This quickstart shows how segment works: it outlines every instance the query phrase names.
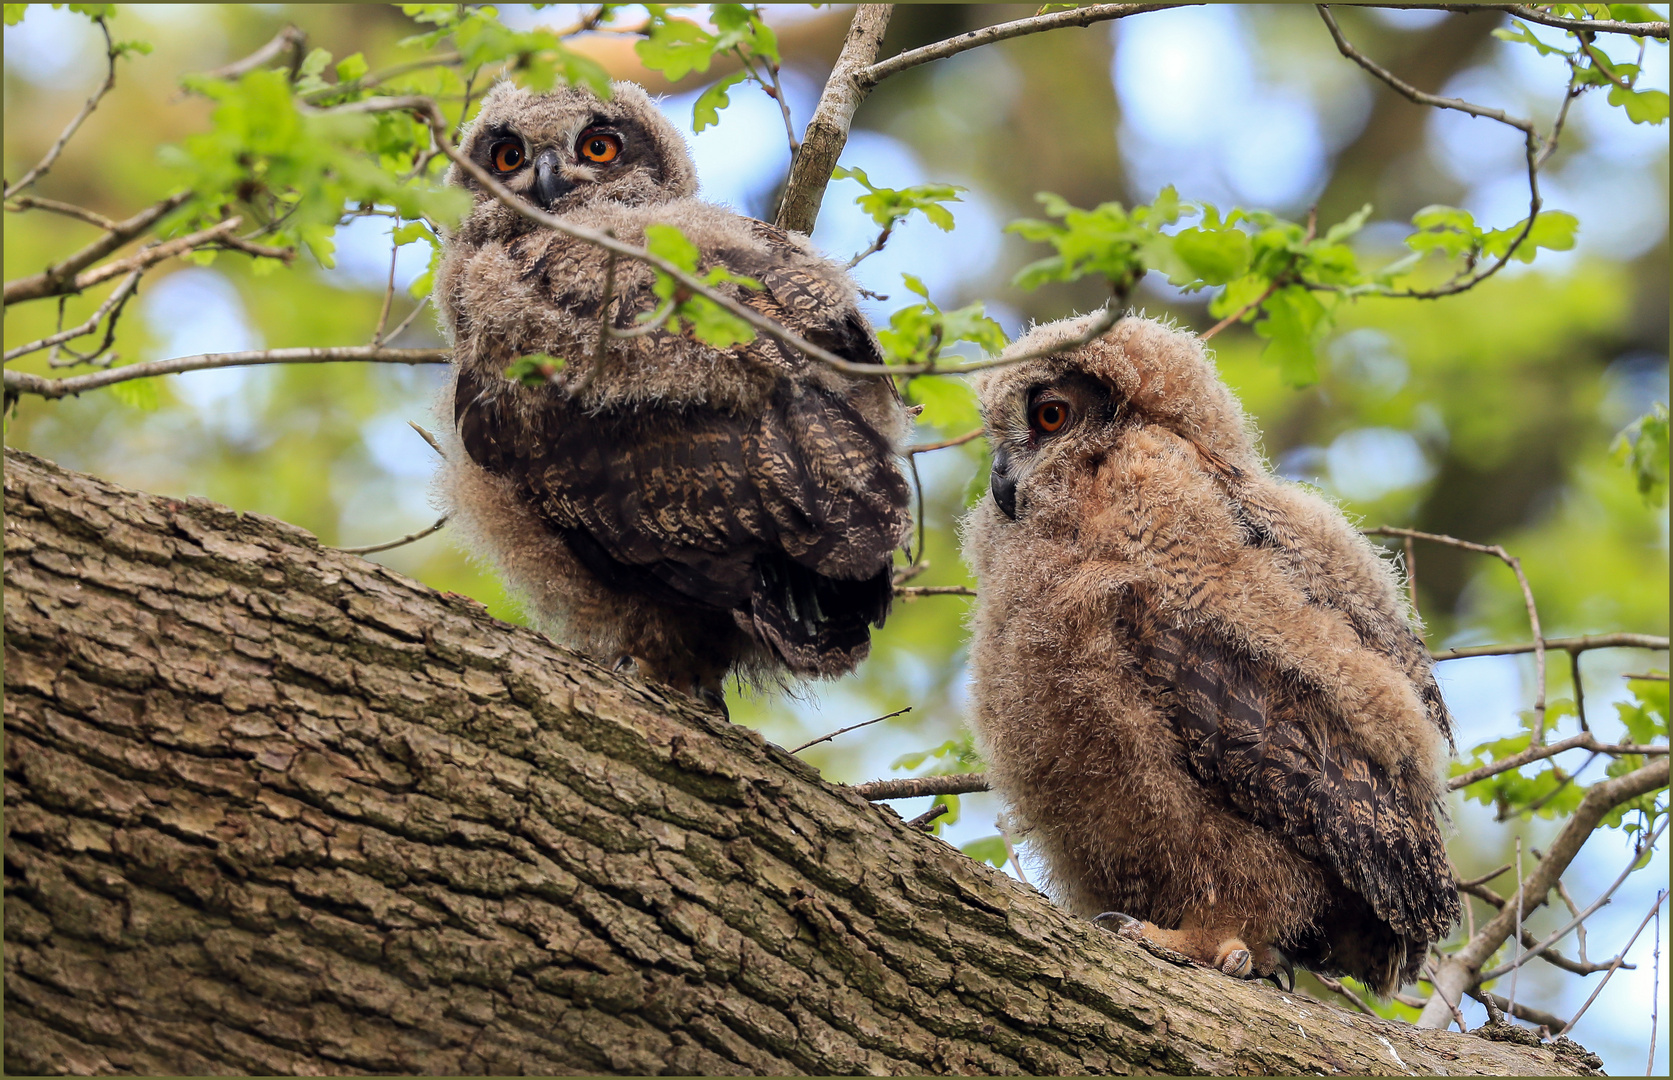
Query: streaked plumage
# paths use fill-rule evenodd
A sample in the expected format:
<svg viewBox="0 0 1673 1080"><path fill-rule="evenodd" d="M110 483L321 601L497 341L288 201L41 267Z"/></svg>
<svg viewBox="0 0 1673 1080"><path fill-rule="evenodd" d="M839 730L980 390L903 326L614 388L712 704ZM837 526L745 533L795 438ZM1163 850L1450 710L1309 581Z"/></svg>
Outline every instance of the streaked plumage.
<svg viewBox="0 0 1673 1080"><path fill-rule="evenodd" d="M890 608L892 555L907 530L907 487L892 458L907 422L891 383L839 376L766 337L720 349L668 329L610 342L602 364L595 364L606 273L605 251L536 225L480 192L475 208L449 240L435 293L454 334L456 380L443 411L456 439L442 483L443 498L478 549L493 558L548 631L610 663L629 656L652 678L717 701L725 674L827 676L853 669ZM824 347L859 362L880 360L847 275L795 236L694 198L696 179L682 138L639 87L618 83L609 102L572 87L538 97L503 82L488 97L461 146L479 163L522 162L503 176L506 185L568 220L640 246L649 224L673 224L698 246L703 270L718 264L762 283L762 292L725 286L730 294ZM618 259L608 317L622 331L658 306L648 266ZM512 361L539 352L566 360L553 383L531 388L504 378ZM582 142L602 131L618 141L607 165L584 160ZM474 190L470 177L456 169L452 181Z"/></svg>
<svg viewBox="0 0 1673 1080"><path fill-rule="evenodd" d="M975 725L996 785L1045 865L1053 897L1083 916L1115 910L1142 920L1141 934L1239 974L1271 974L1286 955L1316 972L1353 975L1383 995L1414 978L1430 943L1443 937L1460 915L1443 841L1443 776L1451 722L1390 564L1328 502L1267 472L1239 406L1190 335L1131 315L1091 345L987 375L978 388L995 454L993 490L966 518L966 554L979 578L974 647ZM1079 335L1085 319L1038 327L1019 346L1035 349Z"/></svg>

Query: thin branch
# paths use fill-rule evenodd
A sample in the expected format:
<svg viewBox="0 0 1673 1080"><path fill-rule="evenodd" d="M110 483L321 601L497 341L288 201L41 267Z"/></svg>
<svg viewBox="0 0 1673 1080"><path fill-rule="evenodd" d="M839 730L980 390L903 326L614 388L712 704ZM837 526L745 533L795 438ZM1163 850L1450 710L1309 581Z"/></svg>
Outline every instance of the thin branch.
<svg viewBox="0 0 1673 1080"><path fill-rule="evenodd" d="M1581 653L1577 650L1569 651L1571 673L1578 723L1583 733L1590 731L1585 711L1584 695L1580 662Z"/></svg>
<svg viewBox="0 0 1673 1080"><path fill-rule="evenodd" d="M395 275L400 247L393 244L386 287L379 316L371 343L375 345L382 345L395 289Z"/></svg>
<svg viewBox="0 0 1673 1080"><path fill-rule="evenodd" d="M872 64L855 76L856 81L867 90L886 78L929 62L946 58L968 50L1017 37L1067 27L1080 27L1142 13L1175 7L1199 5L1154 3L1150 4L1098 4L1021 19L980 29L899 54L887 60Z"/></svg>
<svg viewBox="0 0 1673 1080"><path fill-rule="evenodd" d="M927 831L936 819L949 812L950 806L944 803L940 803L932 806L929 810L907 822L908 827Z"/></svg>
<svg viewBox="0 0 1673 1080"><path fill-rule="evenodd" d="M3 372L3 387L8 394L29 394L51 399L58 399L134 379L200 370L284 363L367 362L410 364L446 363L451 355L448 349L400 349L372 346L323 348L294 348L197 355L146 362L68 378L52 379L8 369Z"/></svg>
<svg viewBox="0 0 1673 1080"><path fill-rule="evenodd" d="M1425 961L1425 971L1432 975L1440 960L1439 950L1434 943L1430 943ZM1468 1028L1461 1011L1456 1004L1451 1007L1452 1016L1458 1026L1461 1033L1468 1033Z"/></svg>
<svg viewBox="0 0 1673 1080"><path fill-rule="evenodd" d="M919 454L966 444L981 436L984 431L983 427L949 439L933 443L912 446L905 451L908 456Z"/></svg>
<svg viewBox="0 0 1673 1080"><path fill-rule="evenodd" d="M10 199L31 185L50 170L70 140L99 104L102 98L114 87L116 78L116 63L119 55L112 40L108 26L103 15L93 19L105 37L107 57L107 76L48 150L45 156L16 183L5 187L4 198Z"/></svg>
<svg viewBox="0 0 1673 1080"><path fill-rule="evenodd" d="M97 212L81 207L55 200L32 196L16 196L13 205L6 206L7 210L15 213L34 209L39 209L75 218L104 230L113 230L118 227L117 223Z"/></svg>
<svg viewBox="0 0 1673 1080"><path fill-rule="evenodd" d="M893 4L858 4L844 43L794 157L775 220L778 227L806 234L812 233L827 186L845 145L854 113L873 84L859 81L876 57L893 10Z"/></svg>
<svg viewBox="0 0 1673 1080"><path fill-rule="evenodd" d="M1007 827L1008 815L1002 810L995 820L995 826L1004 846L1007 856L1008 863L1014 870L1018 880L1027 885L1031 885L1019 861Z"/></svg>
<svg viewBox="0 0 1673 1080"><path fill-rule="evenodd" d="M418 301L413 310L407 314L397 326L384 337L383 341L393 341L398 339L401 335L412 323L421 311L423 311L430 301L430 295L426 295Z"/></svg>
<svg viewBox="0 0 1673 1080"><path fill-rule="evenodd" d="M1657 894L1655 902L1616 959L1616 963L1600 982L1578 1012L1557 1034L1566 1035L1579 1021L1605 987L1615 971L1619 969L1622 960L1650 921L1652 916L1657 914L1668 895L1668 890L1660 889Z"/></svg>
<svg viewBox="0 0 1673 1080"><path fill-rule="evenodd" d="M1522 962L1520 952L1523 933L1524 902L1525 890L1519 888L1515 896L1515 906L1516 914L1515 933L1512 939L1511 983L1508 997L1510 1004L1507 1009L1514 1015L1514 1009L1520 969ZM1518 881L1522 880L1522 852L1521 837L1519 833L1515 839L1516 873Z"/></svg>
<svg viewBox="0 0 1673 1080"><path fill-rule="evenodd" d="M1605 816L1612 808L1668 784L1668 761L1665 757L1631 772L1593 785L1579 803L1548 852L1518 888L1528 900L1524 910L1532 912L1545 902L1547 895ZM1478 984L1480 969L1510 935L1515 913L1502 910L1478 930L1466 944L1446 958L1434 976L1435 993L1416 1025L1422 1028L1440 1028L1450 1023L1450 1008L1455 1007L1466 987Z"/></svg>
<svg viewBox="0 0 1673 1080"><path fill-rule="evenodd" d="M130 218L118 223L103 236L37 275L4 283L3 294L4 305L77 291L64 285L81 270L131 241L190 198L191 192L182 192L165 199Z"/></svg>
<svg viewBox="0 0 1673 1080"><path fill-rule="evenodd" d="M1525 21L1566 30L1581 30L1668 39L1670 26L1665 20L1639 23L1609 20L1585 20L1565 18L1532 6L1507 4L1454 4L1378 3L1376 7L1403 10L1439 10L1465 14L1486 11L1497 11L1507 13Z"/></svg>
<svg viewBox="0 0 1673 1080"><path fill-rule="evenodd" d="M870 801L909 798L929 795L966 794L991 790L986 775L981 772L920 777L877 780L848 787L856 794Z"/></svg>
<svg viewBox="0 0 1673 1080"><path fill-rule="evenodd" d="M1600 634L1571 638L1545 639L1543 643L1546 648L1576 652L1607 648L1635 648L1665 651L1669 649L1669 639L1665 636L1631 633ZM1537 647L1534 642L1505 645L1466 646L1432 652L1432 658L1438 661L1480 656L1513 655L1535 652Z"/></svg>
<svg viewBox="0 0 1673 1080"><path fill-rule="evenodd" d="M923 596L964 596L973 597L978 594L975 589L964 586L895 586L894 595L909 601Z"/></svg>
<svg viewBox="0 0 1673 1080"><path fill-rule="evenodd" d="M1557 742L1538 746L1495 761L1454 777L1448 783L1448 790L1458 790L1486 778L1574 749L1581 749L1614 756L1640 755L1645 756L1660 756L1669 754L1669 746L1656 744L1612 744L1599 742L1589 731Z"/></svg>
<svg viewBox="0 0 1673 1080"><path fill-rule="evenodd" d="M869 256L882 250L892 233L896 221L892 219L889 223L884 226L875 240L865 249L857 253L844 264L844 269L851 270Z"/></svg>
<svg viewBox="0 0 1673 1080"><path fill-rule="evenodd" d="M1635 845L1632 857L1621 874L1593 903L1527 951L1513 957L1512 961L1481 973L1477 982L1489 982L1511 972L1529 960L1544 953L1608 902L1613 895L1636 868L1646 852L1652 849L1667 825L1665 818L1652 834ZM1540 902L1544 903L1544 893L1540 894Z"/></svg>
<svg viewBox="0 0 1673 1080"><path fill-rule="evenodd" d="M1546 671L1545 646L1536 605L1530 585L1521 567L1519 559L1508 554L1502 546L1478 544L1443 535L1386 526L1361 531L1370 536L1391 536L1435 542L1495 556L1511 568L1521 589L1534 640L1536 694L1534 703L1535 725L1533 742L1537 744L1544 742L1546 714Z"/></svg>
<svg viewBox="0 0 1673 1080"><path fill-rule="evenodd" d="M1340 995L1349 1001L1360 1011L1369 1016L1378 1016L1368 1004L1349 988L1340 981L1331 977L1313 973L1316 980L1328 990Z"/></svg>
<svg viewBox="0 0 1673 1080"><path fill-rule="evenodd" d="M128 275L84 323L4 352L0 362L9 362L22 356L69 341L94 332L101 321L115 310L105 345L94 351L95 355L108 345L121 309L132 294L144 270L135 270Z"/></svg>
<svg viewBox="0 0 1673 1080"><path fill-rule="evenodd" d="M392 541L360 547L341 547L334 549L344 553L362 555L384 551L405 545L428 536L438 531L448 523L448 515L444 515L431 525L421 530L411 533Z"/></svg>
<svg viewBox="0 0 1673 1080"><path fill-rule="evenodd" d="M1456 880L1456 872L1454 872L1456 886L1464 888L1483 885L1513 868L1513 864L1507 863L1490 872L1480 876L1465 880Z"/></svg>
<svg viewBox="0 0 1673 1080"><path fill-rule="evenodd" d="M1491 119L1534 136L1535 130L1531 121L1509 115L1502 110L1478 105L1456 98L1447 98L1425 92L1400 79L1391 72L1372 61L1346 40L1329 9L1329 5L1315 5L1330 32L1340 53L1409 100L1417 104L1463 112L1469 115Z"/></svg>
<svg viewBox="0 0 1673 1080"><path fill-rule="evenodd" d="M1521 1003L1515 1003L1513 1016L1528 1022L1543 1026L1553 1032L1563 1025L1563 1020L1555 1015ZM1486 1006L1491 1003L1490 1013L1496 1009L1501 1013L1499 1020L1503 1020L1502 1012L1510 1011L1511 1003L1502 996L1476 988L1472 988L1467 992L1470 997Z"/></svg>
<svg viewBox="0 0 1673 1080"><path fill-rule="evenodd" d="M1585 926L1582 920L1573 924L1581 954L1579 961L1560 954L1550 942L1543 943L1524 926L1519 938L1523 947L1531 951L1541 960L1564 971L1580 975L1588 975L1608 968L1611 962L1593 963L1584 957L1584 942ZM1460 892L1483 900L1502 911L1510 901L1483 885L1462 883L1457 886ZM1567 895L1566 889L1559 878L1558 888L1571 912L1578 920L1585 918ZM1535 849L1535 857L1542 857ZM1482 981L1488 981L1484 975Z"/></svg>
<svg viewBox="0 0 1673 1080"><path fill-rule="evenodd" d="M408 421L410 427L440 456L445 460L447 456L435 436L415 422Z"/></svg>
<svg viewBox="0 0 1673 1080"><path fill-rule="evenodd" d="M1347 41L1326 5L1316 4L1316 8L1341 53L1397 92L1417 104L1463 112L1469 115L1494 120L1523 132L1530 199L1529 211L1520 231L1501 256L1480 272L1466 271L1463 277L1454 279L1434 289L1384 292L1385 296L1421 299L1433 299L1465 291L1496 274L1505 267L1529 235L1542 205L1537 173L1544 156L1540 153L1540 138L1531 121L1508 115L1501 110L1480 106L1455 98L1445 98L1418 90L1368 58ZM1552 147L1557 134L1555 129L1546 147ZM1566 117L1567 105L1566 99L1560 115Z"/></svg>
<svg viewBox="0 0 1673 1080"><path fill-rule="evenodd" d="M292 52L291 67L299 65L307 34L294 25L286 25L269 41L252 53L243 58L216 69L203 73L206 77L234 80L263 66L286 51Z"/></svg>
<svg viewBox="0 0 1673 1080"><path fill-rule="evenodd" d="M1266 301L1282 284L1282 275L1271 282L1268 287L1261 295L1230 314L1199 336L1199 341L1206 341L1212 338Z"/></svg>
<svg viewBox="0 0 1673 1080"><path fill-rule="evenodd" d="M1653 987L1651 998L1652 1004L1652 1011L1650 1019L1650 1036L1646 1075L1652 1075L1653 1067L1659 1010L1659 964L1660 942L1660 916L1658 903L1656 911L1654 946L1652 957Z"/></svg>
<svg viewBox="0 0 1673 1080"><path fill-rule="evenodd" d="M908 706L894 712L836 730L809 741L793 749L790 753L795 754L816 745L833 739L839 735L884 721L911 711L912 707Z"/></svg>

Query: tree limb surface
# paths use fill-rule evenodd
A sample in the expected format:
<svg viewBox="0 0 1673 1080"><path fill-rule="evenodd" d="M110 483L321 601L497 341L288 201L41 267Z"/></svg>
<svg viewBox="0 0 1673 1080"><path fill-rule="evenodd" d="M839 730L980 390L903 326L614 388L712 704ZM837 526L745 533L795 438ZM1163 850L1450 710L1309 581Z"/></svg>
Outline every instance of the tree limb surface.
<svg viewBox="0 0 1673 1080"><path fill-rule="evenodd" d="M5 1068L12 1073L1080 1073L1573 1074L1586 1068L1576 1056L1352 1015L1295 994L1172 963L1058 910L1032 889L920 832L768 743L688 701L608 672L533 632L494 620L477 604L328 548L298 528L203 501L141 495L9 449L5 455Z"/></svg>

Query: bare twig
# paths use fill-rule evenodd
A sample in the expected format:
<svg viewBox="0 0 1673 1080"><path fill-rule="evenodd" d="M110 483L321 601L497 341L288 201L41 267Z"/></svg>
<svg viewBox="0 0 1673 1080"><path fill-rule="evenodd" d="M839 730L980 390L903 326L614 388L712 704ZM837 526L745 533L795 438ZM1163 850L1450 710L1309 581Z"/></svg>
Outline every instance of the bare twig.
<svg viewBox="0 0 1673 1080"><path fill-rule="evenodd" d="M1668 894L1667 889L1660 889L1657 894L1655 902L1623 949L1619 953L1614 964L1576 1014L1557 1034L1565 1035L1572 1030L1599 995L1621 963L1628 952L1652 917L1658 913Z"/></svg>
<svg viewBox="0 0 1673 1080"><path fill-rule="evenodd" d="M116 78L116 64L119 54L112 40L106 20L102 15L93 19L105 38L107 57L107 76L48 150L44 157L15 183L4 187L4 198L10 199L45 175L55 163L69 141L97 107L103 97L114 87Z"/></svg>
<svg viewBox="0 0 1673 1080"><path fill-rule="evenodd" d="M875 724L911 711L912 707L908 706L894 712L852 725L838 729L802 744L789 752L795 754L816 745L833 739L838 736L847 732Z"/></svg>
<svg viewBox="0 0 1673 1080"><path fill-rule="evenodd" d="M421 530L411 533L392 541L360 547L343 547L334 549L345 553L362 555L384 551L408 544L437 532L447 524L448 515L444 515L431 525Z"/></svg>
<svg viewBox="0 0 1673 1080"><path fill-rule="evenodd" d="M1626 680L1663 681L1668 681L1670 676L1666 673L1653 673L1625 673L1621 677Z"/></svg>
<svg viewBox="0 0 1673 1080"><path fill-rule="evenodd" d="M1512 939L1511 983L1508 998L1510 1004L1507 1010L1514 1014L1515 1000L1521 962L1519 954L1523 932L1523 911L1525 890L1519 889L1515 895L1516 918L1515 933ZM1519 833L1515 839L1516 874L1518 882L1522 880L1522 852L1521 837Z"/></svg>
<svg viewBox="0 0 1673 1080"><path fill-rule="evenodd" d="M1541 139L1531 121L1508 115L1501 110L1480 106L1455 98L1445 98L1419 90L1372 61L1347 41L1325 4L1315 6L1342 55L1350 59L1381 81L1416 104L1464 112L1469 115L1494 120L1523 132L1526 164L1530 196L1529 211L1521 229L1502 255L1481 270L1467 269L1463 275L1433 289L1389 291L1381 295L1406 298L1432 299L1465 291L1496 274L1505 267L1529 235L1542 205L1538 182L1538 170L1544 157L1541 152ZM1554 147L1558 132L1555 128L1550 138L1543 143L1548 148ZM1567 102L1566 98L1558 117L1566 117Z"/></svg>
<svg viewBox="0 0 1673 1080"><path fill-rule="evenodd" d="M1431 976L1436 969L1440 959L1439 949L1432 942L1429 946L1424 969ZM1461 1011L1456 1004L1451 1007L1452 1016L1461 1033L1468 1033L1468 1028Z"/></svg>
<svg viewBox="0 0 1673 1080"><path fill-rule="evenodd" d="M1545 645L1533 593L1518 558L1510 555L1500 545L1484 545L1443 535L1386 526L1363 530L1365 535L1398 537L1435 542L1495 556L1511 568L1521 589L1528 615L1534 640L1536 694L1534 703L1535 723L1533 742L1537 745L1544 742L1546 714L1546 674Z"/></svg>
<svg viewBox="0 0 1673 1080"><path fill-rule="evenodd" d="M845 269L851 270L869 256L882 250L892 233L896 221L892 220L883 227L875 240L865 249L857 253L843 265Z"/></svg>
<svg viewBox="0 0 1673 1080"><path fill-rule="evenodd" d="M1456 884L1460 888L1465 888L1483 885L1513 868L1513 864L1507 863L1486 874L1466 880L1456 880ZM1456 879L1456 871L1454 873Z"/></svg>
<svg viewBox="0 0 1673 1080"><path fill-rule="evenodd" d="M395 289L395 275L400 246L392 246L392 250L387 282L380 313L371 343L375 345L382 345Z"/></svg>
<svg viewBox="0 0 1673 1080"><path fill-rule="evenodd" d="M294 348L198 355L146 362L63 379L51 379L7 369L3 374L5 391L9 394L28 394L57 399L133 379L208 369L282 363L369 362L411 364L446 363L450 354L447 349L399 349L370 346L321 348Z"/></svg>
<svg viewBox="0 0 1673 1080"><path fill-rule="evenodd" d="M427 295L418 301L412 311L408 313L397 326L384 337L383 341L392 341L397 340L429 303L431 297Z"/></svg>
<svg viewBox="0 0 1673 1080"><path fill-rule="evenodd" d="M854 113L872 85L858 80L875 58L892 13L893 4L864 4L857 6L843 46L796 152L774 222L781 228L809 234L813 231L824 193L846 142Z"/></svg>
<svg viewBox="0 0 1673 1080"><path fill-rule="evenodd" d="M39 209L66 216L72 217L105 230L113 230L118 227L117 223L101 214L85 208L54 200L39 197L23 195L15 198L12 205L6 206L7 210L15 213L32 209Z"/></svg>
<svg viewBox="0 0 1673 1080"><path fill-rule="evenodd" d="M37 275L4 283L3 296L4 305L77 291L74 287L66 287L79 271L131 241L190 198L190 192L183 192L163 200L128 219L117 223L103 236Z"/></svg>
<svg viewBox="0 0 1673 1080"><path fill-rule="evenodd" d="M1200 335L1199 341L1209 340L1266 301L1282 285L1282 277L1274 279L1260 296L1245 304Z"/></svg>
<svg viewBox="0 0 1673 1080"><path fill-rule="evenodd" d="M1545 902L1547 894L1606 815L1613 807L1668 784L1668 760L1664 757L1629 773L1592 785L1558 835L1546 857L1540 860L1518 889L1527 899L1523 913L1532 911ZM1475 933L1462 947L1445 958L1434 978L1435 992L1417 1023L1419 1027L1440 1028L1450 1023L1450 1009L1456 1005L1466 987L1478 984L1480 968L1512 933L1515 912L1502 910Z"/></svg>
<svg viewBox="0 0 1673 1080"><path fill-rule="evenodd" d="M1007 827L1008 815L1002 811L996 818L995 825L1006 851L1008 864L1012 867L1018 880L1025 884L1031 884L1028 879L1019 861Z"/></svg>
<svg viewBox="0 0 1673 1080"><path fill-rule="evenodd" d="M1558 742L1530 748L1451 778L1448 783L1449 790L1457 790L1494 775L1574 749L1581 749L1614 756L1638 755L1647 756L1659 756L1668 754L1669 746L1654 744L1610 744L1599 742L1589 731Z"/></svg>
<svg viewBox="0 0 1673 1080"><path fill-rule="evenodd" d="M1546 649L1559 649L1574 652L1606 648L1636 648L1666 651L1669 647L1669 639L1665 636L1631 633L1614 633L1610 634L1544 640L1543 644ZM1530 642L1506 645L1467 646L1435 651L1431 656L1437 661L1480 656L1525 654L1535 652L1539 645Z"/></svg>
<svg viewBox="0 0 1673 1080"><path fill-rule="evenodd" d="M943 802L932 806L929 810L907 822L909 827L927 831L936 819L947 813L951 808Z"/></svg>
<svg viewBox="0 0 1673 1080"><path fill-rule="evenodd" d="M986 775L981 772L920 777L878 780L850 786L851 791L870 801L918 797L927 795L966 794L990 790Z"/></svg>
<svg viewBox="0 0 1673 1080"><path fill-rule="evenodd" d="M217 69L203 73L206 77L234 80L263 66L275 58L288 51L292 53L291 65L293 69L299 64L306 41L306 33L293 25L287 25L270 40L251 54Z"/></svg>
<svg viewBox="0 0 1673 1080"><path fill-rule="evenodd" d="M120 310L131 296L144 270L135 270L124 278L93 314L82 324L6 351L0 362L9 362L22 356L69 341L94 332L99 324L107 315L111 315L111 327L105 343L95 354L108 346Z"/></svg>
<svg viewBox="0 0 1673 1080"><path fill-rule="evenodd" d="M410 427L440 456L445 460L446 455L436 437L415 422L408 421Z"/></svg>
<svg viewBox="0 0 1673 1080"><path fill-rule="evenodd" d="M1586 734L1590 730L1585 712L1584 697L1579 650L1569 651L1572 682L1578 722L1582 732Z"/></svg>
<svg viewBox="0 0 1673 1080"><path fill-rule="evenodd" d="M1017 37L1066 27L1082 27L1131 15L1174 7L1195 5L1154 3L1150 4L1096 4L1035 16L987 27L902 53L887 60L871 64L855 77L867 91L883 79L920 65L949 57L968 50Z"/></svg>
<svg viewBox="0 0 1673 1080"><path fill-rule="evenodd" d="M1363 999L1337 979L1314 973L1315 979L1327 989L1344 997L1360 1011L1369 1016L1377 1015Z"/></svg>
<svg viewBox="0 0 1673 1080"><path fill-rule="evenodd" d="M1659 995L1660 907L1659 902L1656 908L1653 955L1652 953L1653 988L1651 997L1652 1005L1652 1012L1650 1020L1650 1036L1646 1075L1653 1074L1653 1067L1659 1010Z"/></svg>
<svg viewBox="0 0 1673 1080"><path fill-rule="evenodd" d="M1661 21L1637 23L1609 20L1573 19L1556 15L1533 6L1508 4L1433 4L1411 3L1378 3L1378 7L1407 10L1440 10L1458 13L1474 13L1486 11L1497 11L1507 13L1525 21L1566 30L1581 30L1665 39L1669 37L1669 23Z"/></svg>
<svg viewBox="0 0 1673 1080"><path fill-rule="evenodd" d="M964 596L973 597L977 595L976 589L964 586L895 586L894 595L908 601L925 596Z"/></svg>
<svg viewBox="0 0 1673 1080"><path fill-rule="evenodd" d="M1518 1019L1546 1027L1553 1032L1562 1026L1563 1020L1555 1015L1521 1003L1515 1003L1513 1015ZM1495 1019L1499 1022L1504 1022L1504 1012L1510 1011L1510 1002L1502 996L1476 988L1470 988L1468 995L1488 1008L1490 1019Z"/></svg>
<svg viewBox="0 0 1673 1080"><path fill-rule="evenodd" d="M1612 896L1636 868L1645 853L1652 849L1667 825L1665 818L1647 839L1642 837L1636 845L1627 866L1614 882L1590 905L1537 944L1507 963L1480 974L1478 982L1488 982L1503 976L1531 959L1544 953L1608 902ZM1544 903L1544 892L1539 894L1539 902Z"/></svg>
<svg viewBox="0 0 1673 1080"><path fill-rule="evenodd" d="M933 443L919 445L908 448L906 452L908 456L952 447L965 444L974 440L983 434L984 429L980 428L949 439Z"/></svg>

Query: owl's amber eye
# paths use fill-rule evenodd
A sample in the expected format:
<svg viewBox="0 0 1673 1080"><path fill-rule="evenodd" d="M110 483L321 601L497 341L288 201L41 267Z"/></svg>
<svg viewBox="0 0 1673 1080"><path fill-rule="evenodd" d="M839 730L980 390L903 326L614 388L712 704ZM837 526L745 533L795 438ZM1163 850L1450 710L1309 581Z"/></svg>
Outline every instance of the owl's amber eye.
<svg viewBox="0 0 1673 1080"><path fill-rule="evenodd" d="M608 163L616 159L621 151L621 141L616 135L599 132L584 133L577 146L578 152L583 159L596 163Z"/></svg>
<svg viewBox="0 0 1673 1080"><path fill-rule="evenodd" d="M524 150L520 143L513 141L507 141L497 144L492 151L492 160L495 168L501 172L512 172L523 164L525 157Z"/></svg>
<svg viewBox="0 0 1673 1080"><path fill-rule="evenodd" d="M1030 423L1033 428L1044 433L1054 433L1062 429L1067 423L1070 417L1069 407L1061 401L1049 400L1040 402L1033 406L1030 416Z"/></svg>

